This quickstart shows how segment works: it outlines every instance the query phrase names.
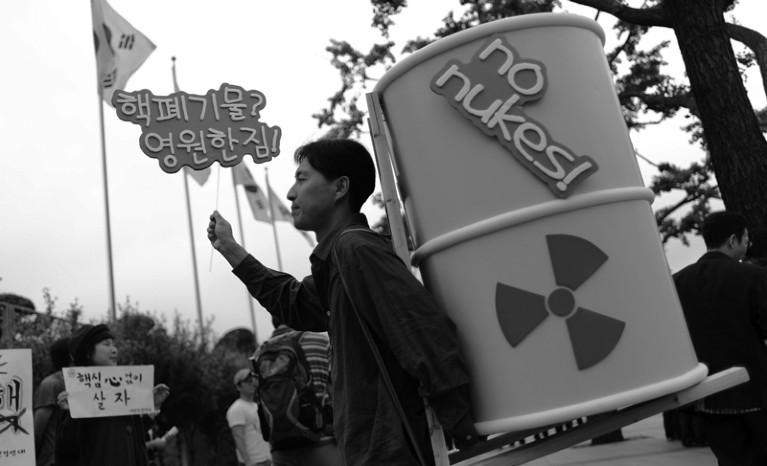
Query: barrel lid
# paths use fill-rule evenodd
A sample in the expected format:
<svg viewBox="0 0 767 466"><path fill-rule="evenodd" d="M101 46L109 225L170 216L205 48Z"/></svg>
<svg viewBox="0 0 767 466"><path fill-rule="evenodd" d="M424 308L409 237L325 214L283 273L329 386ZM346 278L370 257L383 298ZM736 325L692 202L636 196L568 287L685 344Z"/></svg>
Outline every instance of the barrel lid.
<svg viewBox="0 0 767 466"><path fill-rule="evenodd" d="M566 26L587 29L595 33L604 46L605 40L604 32L597 22L586 17L578 15L565 13L536 13L501 19L469 28L436 41L411 54L395 65L382 76L374 88L373 92L381 93L394 81L399 77L422 62L467 43L487 37L494 34L526 29L556 26Z"/></svg>

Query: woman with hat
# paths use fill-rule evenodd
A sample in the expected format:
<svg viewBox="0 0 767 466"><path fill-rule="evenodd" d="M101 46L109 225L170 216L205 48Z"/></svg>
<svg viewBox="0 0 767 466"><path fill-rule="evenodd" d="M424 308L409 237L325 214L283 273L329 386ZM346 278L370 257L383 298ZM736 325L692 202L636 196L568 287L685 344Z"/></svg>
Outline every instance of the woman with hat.
<svg viewBox="0 0 767 466"><path fill-rule="evenodd" d="M148 460L145 442L146 433L152 425L152 419L148 416L133 415L74 419L70 417L66 391L59 395L59 403L65 412L57 434L56 449L56 464L76 464L82 466L147 466ZM74 366L117 366L117 350L114 336L105 324L82 326L71 338L69 350ZM166 385L160 384L154 387L154 401L156 410L168 396L169 390Z"/></svg>

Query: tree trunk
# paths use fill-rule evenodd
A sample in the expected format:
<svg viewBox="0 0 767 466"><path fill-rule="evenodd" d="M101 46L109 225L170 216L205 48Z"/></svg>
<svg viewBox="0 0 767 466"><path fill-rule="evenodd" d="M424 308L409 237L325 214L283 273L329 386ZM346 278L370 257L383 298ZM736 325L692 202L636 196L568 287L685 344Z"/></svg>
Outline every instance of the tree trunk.
<svg viewBox="0 0 767 466"><path fill-rule="evenodd" d="M767 146L767 142L760 131L758 122L740 76L732 47L725 26L723 11L724 0L665 0L662 4L671 26L675 32L698 109L713 167L726 209L743 213L747 217L750 227L767 227Z"/></svg>

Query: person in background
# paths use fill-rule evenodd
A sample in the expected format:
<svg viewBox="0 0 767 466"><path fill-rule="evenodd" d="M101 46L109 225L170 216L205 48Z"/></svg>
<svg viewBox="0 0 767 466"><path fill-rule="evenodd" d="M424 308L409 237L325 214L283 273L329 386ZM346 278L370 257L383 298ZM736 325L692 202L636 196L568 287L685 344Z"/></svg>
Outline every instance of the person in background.
<svg viewBox="0 0 767 466"><path fill-rule="evenodd" d="M701 413L701 422L706 440L721 465L767 465L767 345L767 270L751 264L741 263L751 243L744 216L734 212L723 211L711 213L705 219L701 228L707 251L697 262L684 268L673 276L694 348L700 361L708 366L709 373L716 373L735 366L745 367L749 375L749 381L704 398L695 407L696 412Z"/></svg>
<svg viewBox="0 0 767 466"><path fill-rule="evenodd" d="M60 410L57 400L59 394L66 389L62 372L62 368L69 366L70 360L68 345L70 341L69 336L55 340L49 348L50 361L53 367L53 372L42 380L34 394L33 402L36 461L36 466L50 466L54 464L56 434L59 422Z"/></svg>
<svg viewBox="0 0 767 466"><path fill-rule="evenodd" d="M268 268L253 257L234 239L230 223L216 210L211 214L207 232L210 242L232 267L234 273L268 312L294 330L328 332L332 348L331 369L335 434L342 463L348 466L378 464L395 465L432 464L434 460L423 398L427 398L445 432L459 448L467 448L477 443L469 395L469 376L454 324L432 296L393 250L388 240L372 231L360 209L375 188L375 166L368 150L357 142L346 139L323 139L301 146L293 155L297 166L295 181L288 193L295 228L315 232L318 244L311 255L311 276L300 281L288 274Z"/></svg>
<svg viewBox="0 0 767 466"><path fill-rule="evenodd" d="M317 398L322 406L327 429L324 436L315 444L287 449L272 449L272 456L275 466L298 466L309 464L316 466L335 466L340 465L336 442L332 432L332 404L330 390L330 345L328 337L324 333L310 332L303 332L298 341L305 354L311 376L311 385ZM274 330L270 338L277 338L284 335L298 332L283 324L277 319L273 317L272 322Z"/></svg>
<svg viewBox="0 0 767 466"><path fill-rule="evenodd" d="M164 451L168 446L169 441L175 437L178 433L178 429L174 426L167 430L163 429L158 421L161 413L154 417L152 425L147 432L146 440L146 444L149 466L165 466L164 455Z"/></svg>
<svg viewBox="0 0 767 466"><path fill-rule="evenodd" d="M146 435L153 422L152 417L148 416L132 415L74 419L70 416L66 390L58 395L59 406L65 410L57 433L55 465L75 461L81 466L147 466ZM107 326L103 324L97 325L84 325L72 335L69 347L69 352L72 359L72 366L116 366L118 361L118 351L115 345L115 338ZM169 394L168 386L159 383L153 390L155 410L159 408Z"/></svg>
<svg viewBox="0 0 767 466"><path fill-rule="evenodd" d="M257 405L254 399L256 388L255 379L252 375L250 369L242 368L235 373L233 381L239 393L239 398L233 402L227 411L226 417L234 439L239 466L271 466L271 458L268 444L262 437Z"/></svg>
<svg viewBox="0 0 767 466"><path fill-rule="evenodd" d="M745 262L762 267L767 267L767 229L757 229L749 232L749 240L752 242L746 253Z"/></svg>

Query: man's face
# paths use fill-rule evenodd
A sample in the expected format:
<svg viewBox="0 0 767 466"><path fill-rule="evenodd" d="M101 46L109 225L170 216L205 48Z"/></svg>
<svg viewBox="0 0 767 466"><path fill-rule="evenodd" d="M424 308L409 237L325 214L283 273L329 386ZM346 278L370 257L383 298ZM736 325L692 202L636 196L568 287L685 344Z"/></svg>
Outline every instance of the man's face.
<svg viewBox="0 0 767 466"><path fill-rule="evenodd" d="M740 241L736 241L733 247L735 255L736 255L735 260L742 260L745 256L748 249L750 245L750 241L749 237L748 230L746 229Z"/></svg>
<svg viewBox="0 0 767 466"><path fill-rule="evenodd" d="M324 229L329 223L336 199L336 187L334 182L328 179L311 165L305 158L299 165L295 173L295 181L287 196L291 203L291 210L295 227L299 229L318 232Z"/></svg>
<svg viewBox="0 0 767 466"><path fill-rule="evenodd" d="M255 394L256 386L253 376L249 376L244 379L238 384L238 389L242 395L252 398Z"/></svg>
<svg viewBox="0 0 767 466"><path fill-rule="evenodd" d="M91 358L91 360L94 366L117 366L117 357L118 353L117 348L113 339L108 338L95 344Z"/></svg>

